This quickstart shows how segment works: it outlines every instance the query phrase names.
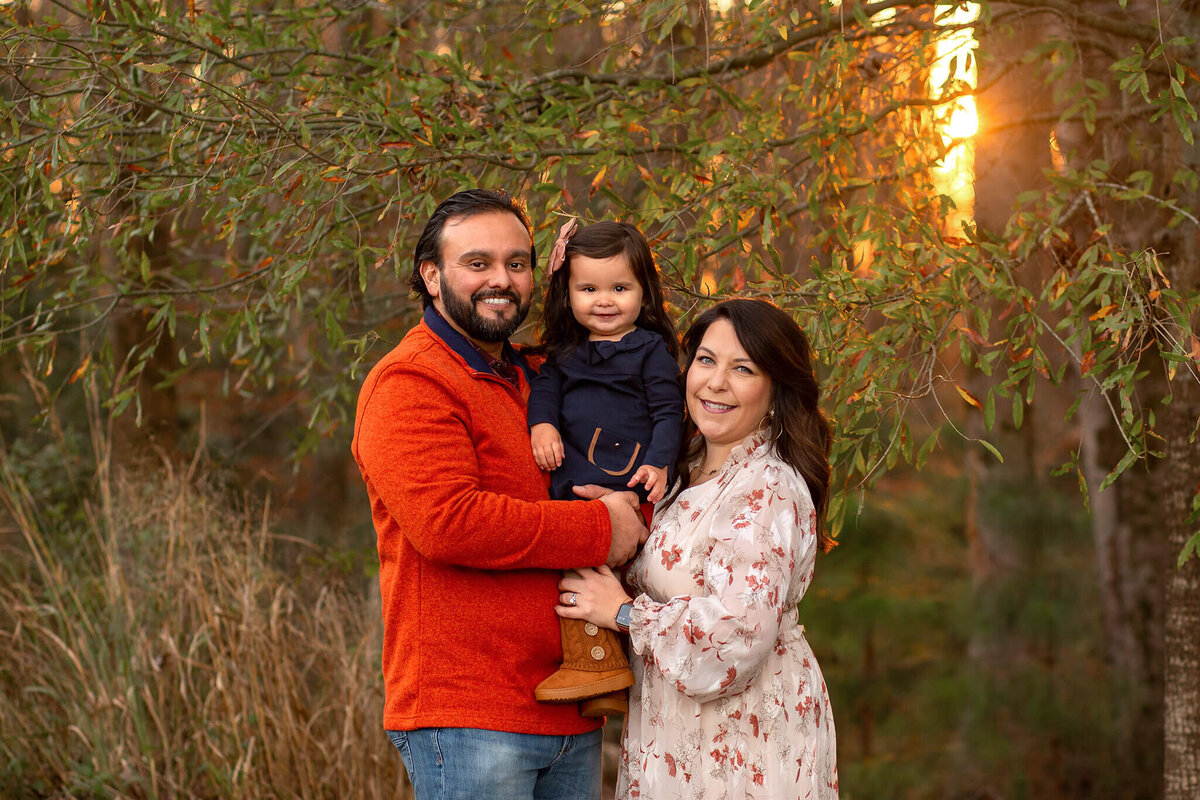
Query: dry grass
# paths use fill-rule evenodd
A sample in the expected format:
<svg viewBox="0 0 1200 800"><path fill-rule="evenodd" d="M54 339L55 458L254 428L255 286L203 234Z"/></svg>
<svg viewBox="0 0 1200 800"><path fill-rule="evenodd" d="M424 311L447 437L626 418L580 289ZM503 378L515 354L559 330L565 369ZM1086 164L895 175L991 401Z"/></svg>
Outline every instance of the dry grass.
<svg viewBox="0 0 1200 800"><path fill-rule="evenodd" d="M87 516L91 521L88 543L71 553L57 552L50 533L39 529L32 498L0 444L0 493L20 547L1 554L13 579L0 588L0 797L26 797L407 797L402 765L381 731L382 688L377 613L345 589L284 574L268 565L269 520L239 517L217 495L196 487L196 480L165 467L150 475L111 477L101 468Z"/></svg>

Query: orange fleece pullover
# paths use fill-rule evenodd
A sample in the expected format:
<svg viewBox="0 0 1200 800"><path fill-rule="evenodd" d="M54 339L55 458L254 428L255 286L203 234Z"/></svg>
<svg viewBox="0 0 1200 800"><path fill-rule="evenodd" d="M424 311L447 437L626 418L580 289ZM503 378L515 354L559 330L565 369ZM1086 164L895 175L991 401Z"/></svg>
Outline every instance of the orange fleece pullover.
<svg viewBox="0 0 1200 800"><path fill-rule="evenodd" d="M606 508L598 501L549 501L548 478L533 462L526 420L527 380L522 371L519 390L495 375L468 342L431 311L371 370L360 392L352 450L367 486L377 538L384 631L385 728L468 727L523 733L566 735L594 730L601 721L580 717L576 704L552 705L534 701L533 687L558 668L562 656L558 619L553 611L560 568L604 563L610 547L611 528Z"/></svg>

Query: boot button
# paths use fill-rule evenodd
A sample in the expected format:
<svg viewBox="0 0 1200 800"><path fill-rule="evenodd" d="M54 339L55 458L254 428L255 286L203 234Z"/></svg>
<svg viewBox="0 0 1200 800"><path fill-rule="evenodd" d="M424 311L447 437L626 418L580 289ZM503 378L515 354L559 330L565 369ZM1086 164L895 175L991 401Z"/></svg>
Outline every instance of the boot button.
<svg viewBox="0 0 1200 800"><path fill-rule="evenodd" d="M604 647L596 646L591 649L590 654L593 659L598 661L603 660L605 656L605 652L603 648Z"/></svg>
<svg viewBox="0 0 1200 800"><path fill-rule="evenodd" d="M592 636L597 636L599 629L595 624L589 622L585 623L584 630L587 635Z"/></svg>

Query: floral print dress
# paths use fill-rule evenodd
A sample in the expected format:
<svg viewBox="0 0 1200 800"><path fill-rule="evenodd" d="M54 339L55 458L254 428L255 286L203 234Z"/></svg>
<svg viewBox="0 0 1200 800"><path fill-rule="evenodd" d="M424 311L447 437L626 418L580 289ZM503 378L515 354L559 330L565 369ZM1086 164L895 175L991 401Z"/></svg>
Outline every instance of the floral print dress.
<svg viewBox="0 0 1200 800"><path fill-rule="evenodd" d="M637 593L631 619L632 664L637 680L632 688L618 780L618 798L731 800L743 798L800 798L836 800L838 792L834 725L824 679L797 618L797 605L812 580L817 546L815 509L803 477L774 454L771 444L760 432L734 448L717 477L682 491L668 507L659 509L648 542L626 575Z"/></svg>

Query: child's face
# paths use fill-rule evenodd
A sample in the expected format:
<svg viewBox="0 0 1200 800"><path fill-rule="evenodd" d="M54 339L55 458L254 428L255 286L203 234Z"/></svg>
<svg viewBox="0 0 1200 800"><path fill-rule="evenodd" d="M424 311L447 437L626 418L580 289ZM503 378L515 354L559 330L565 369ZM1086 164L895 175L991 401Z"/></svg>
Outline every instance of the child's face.
<svg viewBox="0 0 1200 800"><path fill-rule="evenodd" d="M575 254L570 258L569 300L575 319L590 332L589 340L618 340L634 329L640 312L643 294L641 286L633 272L625 255L621 254L609 258L597 259Z"/></svg>

